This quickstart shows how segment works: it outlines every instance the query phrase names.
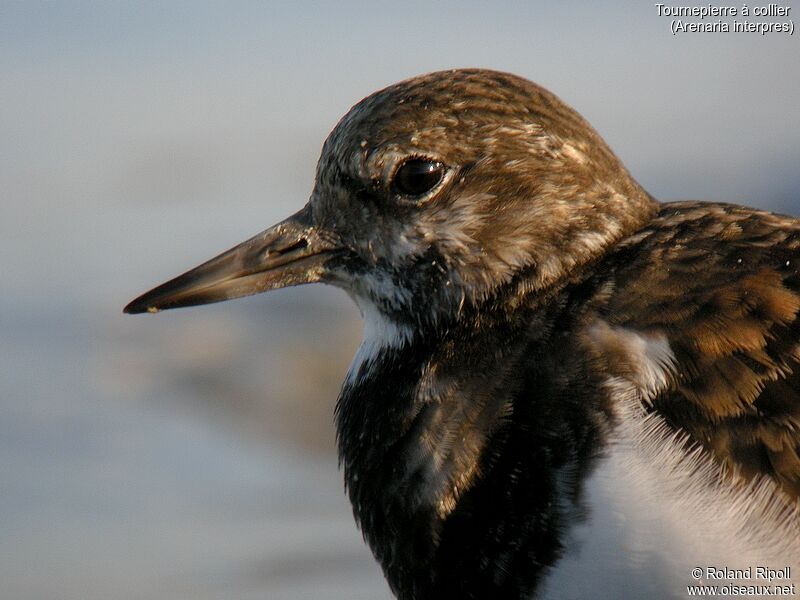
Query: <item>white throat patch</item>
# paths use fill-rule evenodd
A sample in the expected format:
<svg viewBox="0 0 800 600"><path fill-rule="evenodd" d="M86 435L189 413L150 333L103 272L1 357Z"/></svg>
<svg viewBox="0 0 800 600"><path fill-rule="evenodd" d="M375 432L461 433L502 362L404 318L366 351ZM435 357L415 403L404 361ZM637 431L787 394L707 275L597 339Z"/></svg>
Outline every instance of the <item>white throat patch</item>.
<svg viewBox="0 0 800 600"><path fill-rule="evenodd" d="M354 295L353 297L361 312L363 320L363 328L362 341L352 361L345 378L344 387L352 386L362 377L367 375L374 364L376 358L386 349L399 348L405 345L412 337L412 329L406 325L400 325L391 320L379 310L371 300Z"/></svg>

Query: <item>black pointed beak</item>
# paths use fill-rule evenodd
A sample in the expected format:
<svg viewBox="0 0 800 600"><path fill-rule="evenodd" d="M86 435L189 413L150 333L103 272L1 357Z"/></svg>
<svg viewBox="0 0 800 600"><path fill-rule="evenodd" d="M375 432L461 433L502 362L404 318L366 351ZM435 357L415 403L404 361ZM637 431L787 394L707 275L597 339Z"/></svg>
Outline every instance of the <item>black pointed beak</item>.
<svg viewBox="0 0 800 600"><path fill-rule="evenodd" d="M205 304L251 295L278 288L320 281L325 273L325 265L334 256L340 254L340 249L311 225L307 207L294 215L246 241L193 269L141 295L126 306L123 312L132 314Z"/></svg>

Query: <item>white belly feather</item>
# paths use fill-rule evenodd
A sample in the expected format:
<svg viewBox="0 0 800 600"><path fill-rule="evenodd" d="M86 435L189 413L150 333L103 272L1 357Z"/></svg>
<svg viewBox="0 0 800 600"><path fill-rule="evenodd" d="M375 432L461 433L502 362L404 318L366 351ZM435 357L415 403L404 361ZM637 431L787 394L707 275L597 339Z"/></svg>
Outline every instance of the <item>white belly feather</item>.
<svg viewBox="0 0 800 600"><path fill-rule="evenodd" d="M765 478L743 487L723 476L722 468L699 449L687 452L687 435L670 430L660 416L646 413L641 403L667 379L666 372L674 360L663 337L650 338L630 331L614 331L626 339L632 352L637 352L642 368L639 380L610 378L606 385L611 392L620 419L609 446L587 482L585 498L588 516L568 533L565 556L550 573L539 597L549 600L594 599L617 600L651 598L688 598L687 585L712 585L767 586L795 584L795 593L800 595L800 507L787 508L774 481ZM769 580L759 576L759 567L779 570L789 568L790 579ZM709 568L749 569L730 579L710 577ZM601 325L600 334L608 335L607 325ZM745 597L762 597L757 593Z"/></svg>

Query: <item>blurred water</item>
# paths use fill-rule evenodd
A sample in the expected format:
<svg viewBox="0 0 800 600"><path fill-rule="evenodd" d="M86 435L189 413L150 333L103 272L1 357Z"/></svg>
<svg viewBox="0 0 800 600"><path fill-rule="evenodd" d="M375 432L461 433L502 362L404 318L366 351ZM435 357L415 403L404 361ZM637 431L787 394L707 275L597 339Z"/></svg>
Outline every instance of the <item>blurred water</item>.
<svg viewBox="0 0 800 600"><path fill-rule="evenodd" d="M332 451L332 394L346 364L342 340L354 346L356 325L325 326L318 323L342 306L302 305L295 300L268 307L269 321L246 309L238 316L207 314L201 321L191 318L164 319L153 326L67 305L41 313L3 304L3 393L0 399L0 480L2 484L0 532L0 580L4 598L242 598L259 597L302 598L319 596L322 589L329 598L387 597L386 587L353 525ZM337 344L313 343L309 328Z"/></svg>
<svg viewBox="0 0 800 600"><path fill-rule="evenodd" d="M342 294L320 287L285 291L226 304L140 317L123 316L120 309L133 296L261 230L302 205L311 188L316 157L325 135L349 106L374 89L415 73L458 65L492 66L539 80L576 106L610 142L639 180L658 197L708 197L798 213L800 194L800 54L797 36L673 36L647 3L512 3L490 10L476 3L441 4L434 19L428 3L305 6L292 4L136 3L1 3L0 8L0 517L0 597L18 599L389 598L388 589L352 521L333 453L332 404L360 333L357 313Z"/></svg>

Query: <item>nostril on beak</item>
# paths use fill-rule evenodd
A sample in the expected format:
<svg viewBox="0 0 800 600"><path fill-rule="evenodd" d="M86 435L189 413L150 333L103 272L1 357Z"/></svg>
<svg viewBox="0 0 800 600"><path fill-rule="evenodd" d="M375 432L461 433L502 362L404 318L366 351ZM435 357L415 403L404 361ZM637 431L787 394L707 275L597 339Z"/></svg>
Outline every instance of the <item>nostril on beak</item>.
<svg viewBox="0 0 800 600"><path fill-rule="evenodd" d="M267 257L272 257L278 255L282 255L290 253L294 251L302 250L308 247L308 241L304 238L302 238L287 246L280 248L270 248L267 252Z"/></svg>

